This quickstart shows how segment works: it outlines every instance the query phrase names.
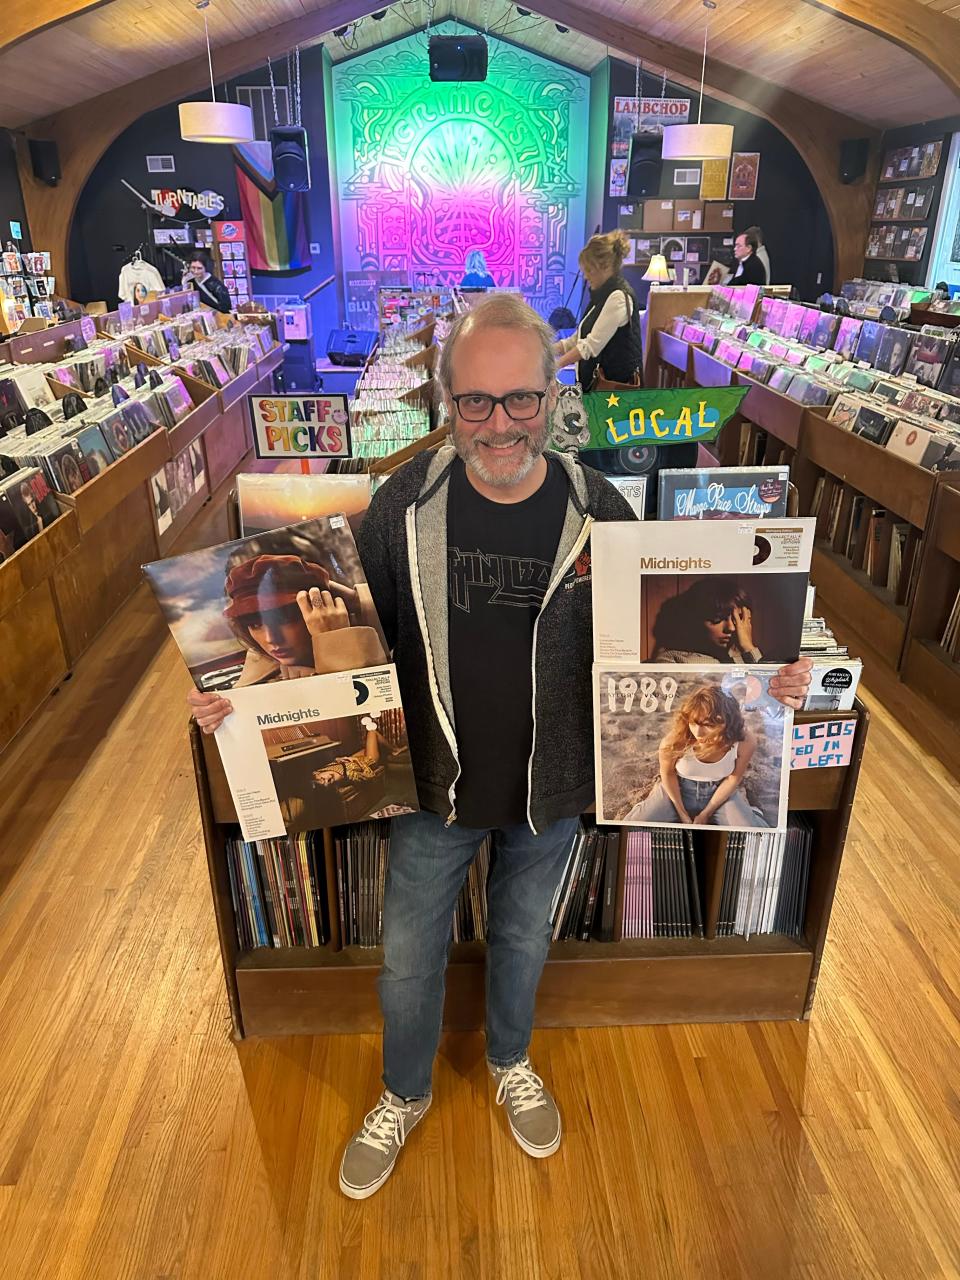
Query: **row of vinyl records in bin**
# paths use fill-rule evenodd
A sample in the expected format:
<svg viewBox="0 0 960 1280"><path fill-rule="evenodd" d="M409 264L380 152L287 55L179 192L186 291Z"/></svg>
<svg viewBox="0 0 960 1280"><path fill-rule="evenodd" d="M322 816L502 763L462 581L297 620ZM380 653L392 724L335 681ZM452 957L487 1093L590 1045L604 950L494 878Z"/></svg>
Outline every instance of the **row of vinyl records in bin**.
<svg viewBox="0 0 960 1280"><path fill-rule="evenodd" d="M551 909L552 939L609 942L637 939L773 934L802 936L814 829L805 814L791 813L786 831L728 832L659 827L633 829L599 828L586 819L579 825ZM374 947L381 944L383 900L390 840L390 821L367 821L332 832L334 902L329 901L323 832L316 831L248 843L234 836L226 840L226 858L239 947L244 951L262 947L318 947L331 942L331 906L335 913L342 946ZM453 942L482 941L487 937L487 879L497 854L494 842L487 836L470 867L453 912L451 936ZM708 863L722 868L719 896L706 881ZM706 856L720 841L722 864ZM704 907L717 902L715 919Z"/></svg>

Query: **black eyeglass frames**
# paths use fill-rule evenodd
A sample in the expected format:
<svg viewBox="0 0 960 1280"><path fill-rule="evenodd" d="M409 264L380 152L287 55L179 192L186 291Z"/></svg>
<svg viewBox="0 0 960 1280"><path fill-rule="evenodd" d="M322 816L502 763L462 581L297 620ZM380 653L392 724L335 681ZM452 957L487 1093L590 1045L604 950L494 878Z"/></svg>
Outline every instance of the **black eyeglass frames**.
<svg viewBox="0 0 960 1280"><path fill-rule="evenodd" d="M502 405L508 417L516 421L530 420L536 417L547 393L545 389L540 391L534 390L517 390L500 397L477 393L468 393L450 396L461 418L465 421L478 423L486 421L491 417L496 406Z"/></svg>

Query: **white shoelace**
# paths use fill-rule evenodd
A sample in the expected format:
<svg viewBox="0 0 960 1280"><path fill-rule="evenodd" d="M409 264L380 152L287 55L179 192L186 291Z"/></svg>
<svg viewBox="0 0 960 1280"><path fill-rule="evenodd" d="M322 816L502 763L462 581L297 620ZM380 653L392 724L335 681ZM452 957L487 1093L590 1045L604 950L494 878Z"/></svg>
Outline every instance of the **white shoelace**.
<svg viewBox="0 0 960 1280"><path fill-rule="evenodd" d="M362 1134L358 1137L357 1142L373 1147L386 1154L393 1142L402 1147L405 1141L405 1120L410 1108L382 1098L377 1106L365 1117Z"/></svg>
<svg viewBox="0 0 960 1280"><path fill-rule="evenodd" d="M524 1060L503 1073L500 1077L496 1098L497 1105L501 1105L508 1095L512 1106L517 1113L528 1111L544 1105L543 1081L533 1071L528 1060Z"/></svg>

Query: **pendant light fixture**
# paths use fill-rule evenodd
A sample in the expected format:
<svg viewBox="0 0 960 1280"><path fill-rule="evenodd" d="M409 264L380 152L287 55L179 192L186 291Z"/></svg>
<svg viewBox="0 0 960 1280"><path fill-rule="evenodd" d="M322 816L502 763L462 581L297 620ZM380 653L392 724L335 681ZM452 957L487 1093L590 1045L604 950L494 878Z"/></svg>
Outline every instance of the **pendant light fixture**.
<svg viewBox="0 0 960 1280"><path fill-rule="evenodd" d="M211 0L198 0L196 7L203 15L206 47L210 77L211 101L204 100L180 103L179 110L181 136L184 141L206 143L238 145L251 142L256 138L251 107L216 99L212 64L212 56L206 11Z"/></svg>
<svg viewBox="0 0 960 1280"><path fill-rule="evenodd" d="M731 124L702 124L702 112L709 23L709 18L705 26L698 120L697 124L673 125L664 128L662 156L664 160L691 161L714 159L731 159L734 130ZM703 0L704 8L714 10L717 6L715 0Z"/></svg>

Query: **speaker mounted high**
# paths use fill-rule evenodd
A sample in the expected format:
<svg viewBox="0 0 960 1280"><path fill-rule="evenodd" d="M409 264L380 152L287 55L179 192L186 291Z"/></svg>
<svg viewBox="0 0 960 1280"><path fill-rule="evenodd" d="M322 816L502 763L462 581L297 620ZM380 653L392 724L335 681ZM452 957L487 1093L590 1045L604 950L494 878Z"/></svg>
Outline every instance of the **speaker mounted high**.
<svg viewBox="0 0 960 1280"><path fill-rule="evenodd" d="M487 80L488 50L487 42L483 35L441 35L431 37L429 41L429 57L430 79L435 82L478 82Z"/></svg>
<svg viewBox="0 0 960 1280"><path fill-rule="evenodd" d="M270 140L275 179L280 189L289 192L304 192L310 190L311 180L308 139L306 129L300 126L276 126L270 130Z"/></svg>

